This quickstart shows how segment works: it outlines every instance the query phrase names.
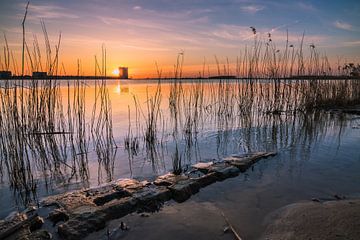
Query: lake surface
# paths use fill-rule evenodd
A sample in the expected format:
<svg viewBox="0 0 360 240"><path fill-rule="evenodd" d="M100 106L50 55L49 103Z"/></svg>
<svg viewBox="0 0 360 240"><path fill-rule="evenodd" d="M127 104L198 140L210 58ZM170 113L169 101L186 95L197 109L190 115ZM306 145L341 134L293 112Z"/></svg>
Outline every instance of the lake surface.
<svg viewBox="0 0 360 240"><path fill-rule="evenodd" d="M319 111L294 114L295 105L303 100L295 89L301 89L302 83L287 83L277 89L265 80L258 81L254 86L239 80L202 80L202 84L195 84L200 80L177 81L163 81L159 86L157 81L137 80L110 80L106 82L108 107L111 106L105 115L92 115L99 85L93 81L80 82L83 89L82 95L86 145L86 151L75 153L82 156L86 155L86 161L81 162L86 174L73 173L70 169L72 161L70 154L62 160L57 172L42 168L40 159L31 159L32 193L26 193L9 184L9 177L3 165L3 181L0 186L0 218L6 217L10 212L21 209L32 199L38 200L45 196L80 188L99 185L120 178L131 178L152 180L157 176L171 171L179 165L184 172L195 162L219 160L230 155L258 151L277 151L279 155L257 163L252 169L236 178L224 181L201 191L192 201L213 201L225 211L237 208L234 218L241 214L243 220L250 215L253 221L260 220L271 210L297 200L315 197L328 198L335 194L349 196L358 196L360 192L360 116ZM93 116L111 117L112 121L111 129L113 133L106 133L106 127L102 128L102 137L93 137L90 129L97 124ZM66 82L60 82L58 89L64 106L76 106L67 101L73 98L76 87L72 83L68 86ZM251 238L256 236L256 230L247 232ZM104 105L100 104L96 109L98 113ZM250 230L255 228L247 225ZM28 199L27 194L33 195Z"/></svg>

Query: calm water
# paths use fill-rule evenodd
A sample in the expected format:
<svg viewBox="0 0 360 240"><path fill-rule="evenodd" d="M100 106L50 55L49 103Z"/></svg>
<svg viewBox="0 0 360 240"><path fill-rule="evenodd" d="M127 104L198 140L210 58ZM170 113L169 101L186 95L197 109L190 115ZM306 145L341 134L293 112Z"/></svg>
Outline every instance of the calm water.
<svg viewBox="0 0 360 240"><path fill-rule="evenodd" d="M263 101L261 96L255 96L251 102L238 100L235 95L243 90L242 83L232 82L220 86L218 81L204 82L199 89L192 81L184 82L174 90L173 82L163 82L156 99L157 81L108 81L107 86L112 108L113 137L117 147L112 146L106 161L98 161L100 153L94 149L93 141L89 136L87 156L87 166L89 173L87 177L73 177L71 173L65 170L58 174L49 174L34 165L32 171L36 184L36 198L40 199L45 196L66 191L100 184L119 178L130 177L140 179L153 179L157 176L173 170L173 162L176 152L184 171L192 164L201 161L218 160L225 156L252 151L269 151L276 150L279 154L275 157L257 164L253 170L234 179L211 186L209 190L202 190L199 196L195 198L200 201L210 199L226 209L233 207L242 199L241 208L248 208L254 200L259 211L265 211L295 200L316 197L327 197L337 194L352 196L359 194L360 174L360 117L351 115L342 115L320 112L304 115L300 114L294 115L285 111L278 114L265 114L267 103ZM23 195L9 186L5 172L0 187L0 218L3 218L12 211L23 208ZM87 81L85 86L85 118L87 128L90 128L91 117L95 96L95 82ZM151 145L147 144L144 137L149 121L151 112L157 112L155 117L156 135ZM63 82L60 88L63 103L67 102L68 91L73 94ZM135 141L138 147L132 149L126 148L125 139L130 136L130 142ZM263 80L257 88L266 86L267 82ZM157 102L151 111L153 101ZM216 194L216 190L226 194ZM268 97L266 101L275 101ZM172 95L176 91L176 98Z"/></svg>

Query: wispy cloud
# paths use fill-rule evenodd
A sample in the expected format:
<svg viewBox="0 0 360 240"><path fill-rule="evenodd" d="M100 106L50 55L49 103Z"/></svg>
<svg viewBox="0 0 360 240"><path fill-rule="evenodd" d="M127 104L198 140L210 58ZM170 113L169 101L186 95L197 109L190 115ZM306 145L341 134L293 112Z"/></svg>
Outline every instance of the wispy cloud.
<svg viewBox="0 0 360 240"><path fill-rule="evenodd" d="M337 20L338 21L336 21L332 24L337 28L344 30L346 30L350 31L354 28L353 27L351 24Z"/></svg>
<svg viewBox="0 0 360 240"><path fill-rule="evenodd" d="M264 6L256 5L247 5L249 6L244 6L240 8L242 12L244 12L250 14L254 14L264 9L265 8Z"/></svg>
<svg viewBox="0 0 360 240"><path fill-rule="evenodd" d="M137 10L142 10L142 7L137 5L138 6L135 6L134 5L133 10L139 11Z"/></svg>
<svg viewBox="0 0 360 240"><path fill-rule="evenodd" d="M127 18L123 18L105 17L99 16L98 18L104 23L108 25L116 25L124 27L125 26L129 26L142 28L151 29L155 29L164 30L162 31L168 30L166 25L159 23L158 23L144 19Z"/></svg>
<svg viewBox="0 0 360 240"><path fill-rule="evenodd" d="M344 42L344 46L351 46L349 47L354 46L360 46L360 40L356 40L358 41L354 41Z"/></svg>
<svg viewBox="0 0 360 240"><path fill-rule="evenodd" d="M29 5L29 13L34 16L38 18L50 19L67 18L73 19L78 18L80 17L76 15L69 13L69 10L63 7L62 7L55 5L41 5L33 4L33 3ZM21 8L25 8L25 4L21 4Z"/></svg>
<svg viewBox="0 0 360 240"><path fill-rule="evenodd" d="M309 3L300 2L296 5L302 9L308 11L313 11L317 9L313 6L313 5Z"/></svg>
<svg viewBox="0 0 360 240"><path fill-rule="evenodd" d="M244 38L250 35L251 37L252 33L249 27L245 26L236 25L222 24L220 25L219 25L209 34L211 35L218 38L235 41L243 40Z"/></svg>
<svg viewBox="0 0 360 240"><path fill-rule="evenodd" d="M245 26L237 25L226 25L218 25L214 30L209 33L209 36L215 37L219 39L223 39L227 41L236 42L240 44L245 43L249 40L253 39L254 35L249 27ZM279 31L279 29L284 28L291 24L284 24L271 29L265 28L257 28L257 36L261 39L266 41L268 37L268 33L271 33L271 38L274 42L283 44L287 40L293 44L300 42L302 37L302 32L293 32ZM305 35L305 43L313 43L318 44L323 43L329 38L324 35ZM296 21L292 24L295 24L299 21Z"/></svg>

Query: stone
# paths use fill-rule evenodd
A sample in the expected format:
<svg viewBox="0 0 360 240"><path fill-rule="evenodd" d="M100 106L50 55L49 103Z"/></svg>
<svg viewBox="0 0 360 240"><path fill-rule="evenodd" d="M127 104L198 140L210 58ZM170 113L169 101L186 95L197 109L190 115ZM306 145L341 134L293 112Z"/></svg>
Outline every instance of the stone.
<svg viewBox="0 0 360 240"><path fill-rule="evenodd" d="M233 166L237 167L240 171L241 172L245 172L250 166L251 168L252 162L248 160L244 161L228 161L226 162Z"/></svg>
<svg viewBox="0 0 360 240"><path fill-rule="evenodd" d="M30 231L32 232L41 228L44 223L44 221L42 217L38 216L37 216L32 220L31 221L29 225Z"/></svg>
<svg viewBox="0 0 360 240"><path fill-rule="evenodd" d="M135 211L137 206L138 200L132 197L124 197L126 198L117 199L109 202L100 207L98 211L96 212L100 212L105 215L106 220L110 220L123 217L128 214Z"/></svg>
<svg viewBox="0 0 360 240"><path fill-rule="evenodd" d="M139 181L135 179L122 179L94 188L75 191L46 198L41 205L46 206L52 206L48 218L53 222L54 226L63 221L58 227L59 236L65 239L81 239L93 232L104 228L107 221L123 217L134 212L151 212L158 211L166 201L173 199L178 202L183 202L199 191L200 188L207 186L217 181L221 181L227 178L233 177L238 175L240 171L244 171L258 160L276 154L272 152L259 152L232 156L224 159L221 161L211 160L194 164L188 172L180 175L170 173L157 177L155 181L151 183L147 181ZM41 218L36 220L31 228L35 237L36 232L44 237L39 237L39 239L46 239L46 233L40 233L37 229L42 226ZM0 231L3 224L0 220Z"/></svg>
<svg viewBox="0 0 360 240"><path fill-rule="evenodd" d="M58 222L62 221L64 222L68 220L69 218L69 216L64 209L54 209L53 211L49 213L48 218L51 222L52 220L54 227Z"/></svg>
<svg viewBox="0 0 360 240"><path fill-rule="evenodd" d="M189 179L189 177L184 175L176 175L172 173L169 173L162 176L159 176L154 182L155 185L160 186L170 186L177 183L177 182Z"/></svg>
<svg viewBox="0 0 360 240"><path fill-rule="evenodd" d="M238 168L231 165L229 165L225 163L218 163L220 164L216 164L211 167L210 172L214 172L219 179L220 180L222 180L233 177L238 176L240 171Z"/></svg>
<svg viewBox="0 0 360 240"><path fill-rule="evenodd" d="M140 182L134 179L121 179L117 181L116 181L114 185L117 190L124 189L131 193L140 189L144 187L147 183L146 181Z"/></svg>
<svg viewBox="0 0 360 240"><path fill-rule="evenodd" d="M108 193L114 190L114 189L113 185L109 184L105 185L87 189L83 191L86 197L98 196L99 195Z"/></svg>
<svg viewBox="0 0 360 240"><path fill-rule="evenodd" d="M204 172L207 173L211 167L211 166L215 163L211 161L212 162L202 162L192 165L192 167L196 169Z"/></svg>
<svg viewBox="0 0 360 240"><path fill-rule="evenodd" d="M133 196L137 201L137 211L140 212L154 212L160 210L160 209L165 201L167 201L171 199L171 193L169 189L165 187L161 187L154 188L146 187L139 191L133 194Z"/></svg>
<svg viewBox="0 0 360 240"><path fill-rule="evenodd" d="M8 237L10 238L8 239L25 239L28 234L30 234L30 229L26 226L28 222L28 218L26 214L23 213L13 212L3 220L0 221L0 239L4 239Z"/></svg>
<svg viewBox="0 0 360 240"><path fill-rule="evenodd" d="M66 194L61 194L56 196L52 196L47 198L43 201L43 205L46 206L55 205L65 209L66 211L71 212L75 210L79 207L88 206L96 206L96 204L90 199L92 198L87 197L83 191L73 191L75 192L64 193Z"/></svg>
<svg viewBox="0 0 360 240"><path fill-rule="evenodd" d="M200 188L200 184L194 180L192 179L188 179L186 180L180 181L175 184L168 187L170 190L172 194L172 198L176 201L180 203L181 202L183 202L190 198L192 194L194 194L198 192Z"/></svg>
<svg viewBox="0 0 360 240"><path fill-rule="evenodd" d="M190 178L193 180L197 182L201 188L205 187L219 180L219 179L216 173L214 172L195 178Z"/></svg>
<svg viewBox="0 0 360 240"><path fill-rule="evenodd" d="M254 153L250 153L238 155L236 155L224 158L223 160L227 163L237 167L242 172L246 171L250 166L258 161L262 158L267 158L267 157L276 155L276 152L256 152Z"/></svg>
<svg viewBox="0 0 360 240"><path fill-rule="evenodd" d="M90 233L104 228L105 226L105 215L99 212L88 212L90 213L86 213L80 214L75 217L70 219L66 222L58 226L58 233L62 238L71 240L74 239L81 239L88 235Z"/></svg>
<svg viewBox="0 0 360 240"><path fill-rule="evenodd" d="M94 203L98 206L104 205L106 203L111 201L115 199L118 199L132 195L127 191L123 189L119 188L118 190L113 190L110 192L108 192L99 196L95 197L93 200Z"/></svg>

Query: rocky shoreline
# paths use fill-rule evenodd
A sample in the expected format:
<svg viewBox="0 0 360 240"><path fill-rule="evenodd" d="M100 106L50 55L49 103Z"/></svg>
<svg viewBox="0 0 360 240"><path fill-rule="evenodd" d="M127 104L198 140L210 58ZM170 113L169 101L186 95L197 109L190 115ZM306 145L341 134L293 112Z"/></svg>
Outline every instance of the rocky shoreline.
<svg viewBox="0 0 360 240"><path fill-rule="evenodd" d="M220 161L214 162L199 163L192 166L190 170L184 174L180 175L175 175L171 173L158 177L155 181L151 182L145 181L138 181L134 179L121 179L98 187L75 191L49 197L43 200L39 206L30 208L21 213L14 214L4 220L0 221L0 239L51 239L53 235L63 239L80 239L85 237L91 233L105 228L108 221L121 218L133 212L151 212L158 211L164 202L171 200L178 202L184 202L201 189L215 182L238 176L240 173L245 171L259 160L265 158L276 155L276 152L257 152L224 158Z"/></svg>

